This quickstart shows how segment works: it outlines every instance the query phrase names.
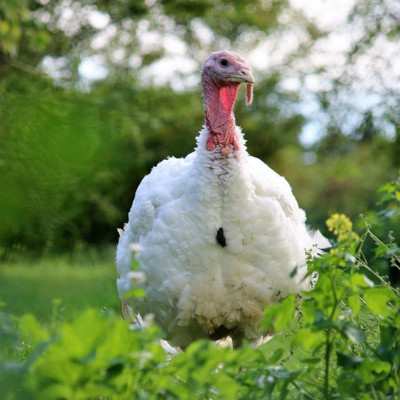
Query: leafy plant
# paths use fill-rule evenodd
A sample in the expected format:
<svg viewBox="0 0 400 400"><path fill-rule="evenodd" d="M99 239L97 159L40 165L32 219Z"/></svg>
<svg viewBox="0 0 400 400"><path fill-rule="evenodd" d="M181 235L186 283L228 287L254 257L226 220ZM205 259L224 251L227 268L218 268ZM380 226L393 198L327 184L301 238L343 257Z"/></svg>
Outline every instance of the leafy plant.
<svg viewBox="0 0 400 400"><path fill-rule="evenodd" d="M53 322L47 326L40 323L31 314L16 319L4 313L0 315L2 324L1 337L3 350L1 354L2 388L6 399L24 398L60 399L251 399L397 399L400 395L400 293L369 264L363 254L365 245L370 239L376 248L375 257L398 257L393 252L393 243L386 244L373 233L370 225L355 233L351 220L342 214L334 214L327 220L327 226L334 236L333 247L320 257L309 261L309 273L320 275L314 288L297 296L288 296L279 303L266 308L261 328L274 334L260 346L248 344L239 349L223 348L210 341L196 341L184 351L172 355L166 353L160 343L162 332L151 322L140 329L123 321L113 313L88 310L70 322L62 322L54 312ZM382 205L398 211L397 190L390 186L390 192L384 189ZM377 212L378 218L384 218L384 213Z"/></svg>

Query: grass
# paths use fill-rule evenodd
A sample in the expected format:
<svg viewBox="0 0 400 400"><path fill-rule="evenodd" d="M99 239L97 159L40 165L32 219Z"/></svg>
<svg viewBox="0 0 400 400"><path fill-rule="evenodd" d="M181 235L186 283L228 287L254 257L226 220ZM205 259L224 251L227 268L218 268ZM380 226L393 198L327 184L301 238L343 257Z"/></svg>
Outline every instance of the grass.
<svg viewBox="0 0 400 400"><path fill-rule="evenodd" d="M101 258L82 257L78 259L70 256L62 256L46 258L39 260L21 260L0 264L0 301L5 311L15 315L21 315L27 313L32 313L41 321L48 322L51 318L55 303L58 305L58 311L63 317L68 318L75 316L81 311L89 307L94 307L100 309L119 309L119 302L116 291L115 280L115 269L111 254Z"/></svg>

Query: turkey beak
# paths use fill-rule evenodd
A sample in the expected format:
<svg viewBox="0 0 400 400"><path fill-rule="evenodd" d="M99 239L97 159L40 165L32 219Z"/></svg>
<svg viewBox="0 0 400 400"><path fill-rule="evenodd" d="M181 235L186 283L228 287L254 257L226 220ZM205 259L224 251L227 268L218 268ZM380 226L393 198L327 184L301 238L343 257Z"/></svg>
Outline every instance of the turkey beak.
<svg viewBox="0 0 400 400"><path fill-rule="evenodd" d="M241 70L240 71L241 80L246 83L250 84L254 84L255 80L254 81L254 77L250 69L246 68Z"/></svg>
<svg viewBox="0 0 400 400"><path fill-rule="evenodd" d="M238 72L229 76L229 80L233 82L244 83L246 83L246 105L249 106L252 104L253 98L253 88L255 80L250 68L248 67L242 67Z"/></svg>

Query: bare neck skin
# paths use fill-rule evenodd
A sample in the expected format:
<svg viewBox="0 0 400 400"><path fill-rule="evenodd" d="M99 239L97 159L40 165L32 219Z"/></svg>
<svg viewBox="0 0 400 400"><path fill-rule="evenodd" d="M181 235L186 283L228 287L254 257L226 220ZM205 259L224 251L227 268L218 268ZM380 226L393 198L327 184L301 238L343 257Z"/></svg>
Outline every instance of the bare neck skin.
<svg viewBox="0 0 400 400"><path fill-rule="evenodd" d="M222 84L218 83L210 76L206 73L203 73L202 80L205 111L205 124L208 129L208 136L206 145L207 151L212 151L217 150L221 155L226 156L238 150L239 150L239 142L236 133L236 127L234 113L233 111L236 100L239 87L238 83Z"/></svg>

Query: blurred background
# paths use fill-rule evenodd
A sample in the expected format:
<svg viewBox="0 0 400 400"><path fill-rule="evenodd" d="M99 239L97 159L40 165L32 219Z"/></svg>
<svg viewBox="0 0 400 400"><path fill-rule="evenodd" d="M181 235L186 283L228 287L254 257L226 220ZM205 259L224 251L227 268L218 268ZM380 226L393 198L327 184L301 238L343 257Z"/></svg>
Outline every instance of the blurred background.
<svg viewBox="0 0 400 400"><path fill-rule="evenodd" d="M229 2L217 0L10 0L0 2L0 262L0 298L16 313L32 310L44 318L50 313L52 298L61 298L67 310L73 310L76 302L116 307L112 260L114 247L118 238L117 229L124 223L138 183L157 162L168 156L182 157L193 150L195 138L202 124L202 103L199 82L201 64L209 52L223 48L237 51L249 60L256 74L255 101L249 109L239 99L236 118L246 133L249 151L288 179L300 204L307 212L310 225L324 230L324 221L332 212L343 212L354 218L375 207L378 187L395 177L400 167L400 3L395 0L238 0Z"/></svg>

